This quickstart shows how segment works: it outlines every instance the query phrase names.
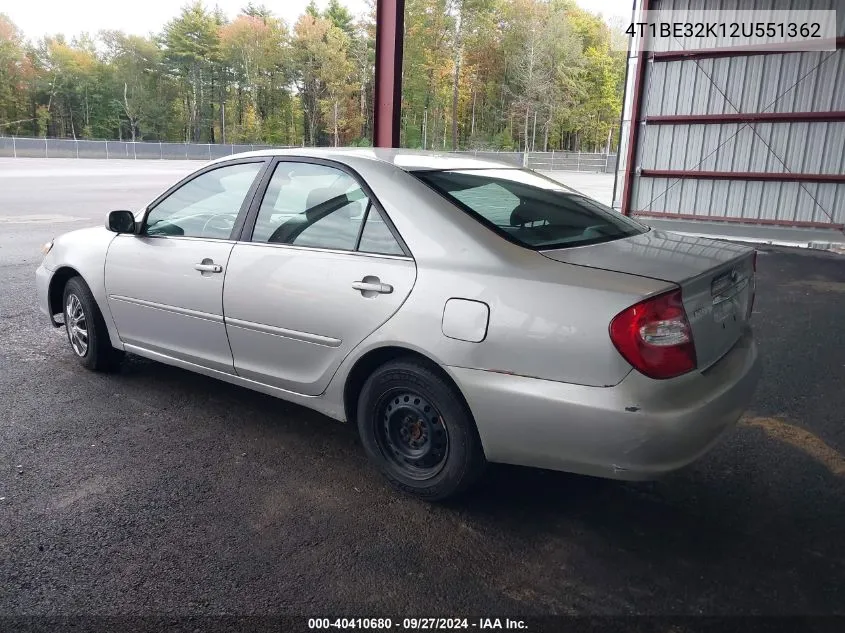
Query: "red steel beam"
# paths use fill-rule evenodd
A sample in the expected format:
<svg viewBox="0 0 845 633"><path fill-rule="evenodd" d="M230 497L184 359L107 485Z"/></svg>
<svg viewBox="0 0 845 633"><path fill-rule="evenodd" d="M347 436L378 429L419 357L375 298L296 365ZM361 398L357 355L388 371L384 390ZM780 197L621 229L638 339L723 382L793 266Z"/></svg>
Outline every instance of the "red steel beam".
<svg viewBox="0 0 845 633"><path fill-rule="evenodd" d="M744 56L801 52L802 42L780 44L778 49L772 49L770 45L754 45L700 49L695 49L671 51L656 51L651 53L651 58L656 62L662 62L679 61L693 59L718 58ZM845 48L845 37L837 37L835 42L837 50Z"/></svg>
<svg viewBox="0 0 845 633"><path fill-rule="evenodd" d="M646 39L640 39L640 49L637 54L637 66L633 89L631 117L623 188L620 211L624 215L630 215L630 209L633 179L635 174L635 160L639 139L640 125L639 121L642 104L642 91L645 74L646 58ZM641 8L641 15L644 20L649 8L649 0L643 0Z"/></svg>
<svg viewBox="0 0 845 633"><path fill-rule="evenodd" d="M401 87L404 31L404 10L405 0L377 0L375 66L374 129L374 147L398 147L400 143Z"/></svg>
<svg viewBox="0 0 845 633"><path fill-rule="evenodd" d="M653 212L636 210L631 213L636 217L657 218L688 220L729 223L737 223L753 225L762 225L805 228L815 228L845 230L845 224L839 224L805 221L797 221L770 219L762 218L763 219L741 217L709 216L690 214Z"/></svg>
<svg viewBox="0 0 845 633"><path fill-rule="evenodd" d="M845 174L792 173L788 172L729 172L719 171L685 170L643 169L639 172L640 177L661 178L730 180L757 181L800 182L833 183L845 183Z"/></svg>
<svg viewBox="0 0 845 633"><path fill-rule="evenodd" d="M678 115L662 115L646 116L645 123L653 125L678 124L718 124L741 123L774 122L832 122L845 121L845 111L829 111L825 112L774 112L752 113L708 114Z"/></svg>

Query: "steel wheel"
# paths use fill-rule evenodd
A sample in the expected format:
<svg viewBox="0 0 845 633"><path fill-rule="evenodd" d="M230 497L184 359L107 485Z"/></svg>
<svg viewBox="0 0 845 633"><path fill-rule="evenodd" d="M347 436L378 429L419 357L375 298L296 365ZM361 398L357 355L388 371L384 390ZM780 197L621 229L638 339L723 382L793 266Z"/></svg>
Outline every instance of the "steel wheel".
<svg viewBox="0 0 845 633"><path fill-rule="evenodd" d="M88 351L89 342L88 331L88 322L81 302L79 298L76 294L72 293L68 295L65 311L65 321L67 326L67 330L71 345L75 353L80 357L85 357Z"/></svg>
<svg viewBox="0 0 845 633"><path fill-rule="evenodd" d="M441 369L426 360L410 356L393 359L374 369L363 385L357 405L357 424L363 447L368 456L393 486L415 497L431 501L442 500L465 491L475 483L483 472L486 460L475 423L456 386Z"/></svg>
<svg viewBox="0 0 845 633"><path fill-rule="evenodd" d="M384 456L392 466L407 476L417 480L431 479L443 469L449 454L449 435L440 412L426 398L412 390L402 388L392 390L382 396L377 407L378 422L376 430L376 439Z"/></svg>

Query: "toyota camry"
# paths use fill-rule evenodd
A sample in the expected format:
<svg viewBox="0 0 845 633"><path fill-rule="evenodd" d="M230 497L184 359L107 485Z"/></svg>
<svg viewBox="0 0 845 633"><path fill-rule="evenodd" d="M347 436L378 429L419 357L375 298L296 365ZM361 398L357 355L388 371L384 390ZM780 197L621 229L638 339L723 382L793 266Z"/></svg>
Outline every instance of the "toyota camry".
<svg viewBox="0 0 845 633"><path fill-rule="evenodd" d="M261 150L208 163L139 210L112 210L103 227L73 231L48 243L36 279L40 307L54 325L66 328L70 350L86 369L113 370L128 352L279 397L356 425L367 456L396 487L422 498L439 500L468 488L492 461L622 479L649 479L685 466L706 452L737 421L750 399L761 370L749 323L754 301L756 252L743 246L659 231L634 221L553 180L524 169L457 155L374 149Z"/></svg>

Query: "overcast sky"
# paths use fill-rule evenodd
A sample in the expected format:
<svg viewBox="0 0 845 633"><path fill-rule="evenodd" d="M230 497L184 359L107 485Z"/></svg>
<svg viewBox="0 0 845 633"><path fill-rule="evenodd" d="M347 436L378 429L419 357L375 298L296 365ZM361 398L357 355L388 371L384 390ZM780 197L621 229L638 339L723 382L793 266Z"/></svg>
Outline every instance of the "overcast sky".
<svg viewBox="0 0 845 633"><path fill-rule="evenodd" d="M179 8L184 2L176 0L0 0L0 12L6 13L30 40L35 40L47 34L65 33L69 38L82 32L94 33L104 29L115 29L138 35L146 35L152 32L159 32L164 23L178 14ZM631 12L632 0L577 0L578 4L588 10L601 13L606 16L617 15L627 19ZM310 0L264 0L264 4L291 25L304 10ZM249 0L205 0L206 6L213 7L216 3L231 19ZM365 12L367 8L367 0L341 0L356 15ZM321 9L327 4L328 0L316 0ZM259 0L253 4L263 3Z"/></svg>

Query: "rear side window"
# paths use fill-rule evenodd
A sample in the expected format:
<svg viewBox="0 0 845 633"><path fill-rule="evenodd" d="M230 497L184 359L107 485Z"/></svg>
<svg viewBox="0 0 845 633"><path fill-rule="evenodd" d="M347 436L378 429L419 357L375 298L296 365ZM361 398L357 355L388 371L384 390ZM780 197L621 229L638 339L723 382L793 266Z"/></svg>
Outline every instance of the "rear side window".
<svg viewBox="0 0 845 633"><path fill-rule="evenodd" d="M354 250L369 201L361 188L353 178L341 170L322 165L299 162L280 162L275 169L261 204L251 241L344 250Z"/></svg>
<svg viewBox="0 0 845 633"><path fill-rule="evenodd" d="M648 231L646 227L619 214L595 201L565 187L557 182L527 171L516 169L485 169L417 172L414 175L478 220L504 237L523 246L538 250L578 246L615 240Z"/></svg>
<svg viewBox="0 0 845 633"><path fill-rule="evenodd" d="M374 206L370 205L358 248L359 251L377 254L396 255L403 255L404 253L401 247L396 240L380 213Z"/></svg>
<svg viewBox="0 0 845 633"><path fill-rule="evenodd" d="M332 166L296 161L282 161L277 164L261 203L251 241L273 244L287 244L305 247L394 255L405 255L403 250L380 212L371 202L359 183L349 174Z"/></svg>

